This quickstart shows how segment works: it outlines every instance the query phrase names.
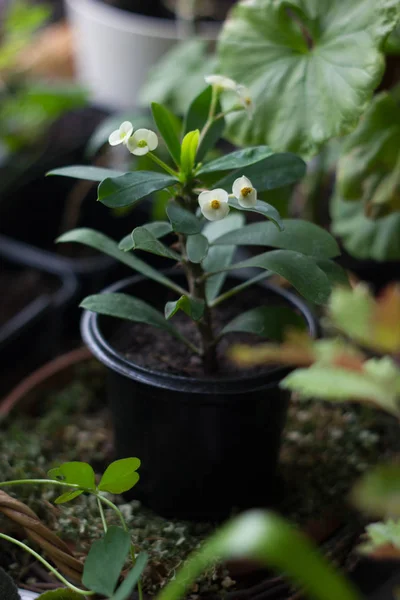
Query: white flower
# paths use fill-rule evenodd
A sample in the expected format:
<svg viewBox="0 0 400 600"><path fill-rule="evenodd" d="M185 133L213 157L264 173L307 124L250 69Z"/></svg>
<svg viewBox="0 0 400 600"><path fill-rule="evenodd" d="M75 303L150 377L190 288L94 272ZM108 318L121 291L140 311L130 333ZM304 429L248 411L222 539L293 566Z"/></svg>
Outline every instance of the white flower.
<svg viewBox="0 0 400 600"><path fill-rule="evenodd" d="M148 152L156 149L158 145L158 138L156 134L152 131L147 129L138 129L129 139L127 143L128 148L131 153L135 155L140 156L147 154Z"/></svg>
<svg viewBox="0 0 400 600"><path fill-rule="evenodd" d="M249 90L246 86L242 85L237 85L236 92L239 98L239 101L242 105L246 111L249 118L252 119L254 114L254 105Z"/></svg>
<svg viewBox="0 0 400 600"><path fill-rule="evenodd" d="M198 197L198 201L201 211L205 218L211 221L216 221L224 218L229 214L228 193L222 189L214 189L214 190L202 192Z"/></svg>
<svg viewBox="0 0 400 600"><path fill-rule="evenodd" d="M209 75L205 77L205 81L210 85L218 87L221 90L225 90L236 91L238 84L234 80L229 78L222 75Z"/></svg>
<svg viewBox="0 0 400 600"><path fill-rule="evenodd" d="M133 127L132 123L128 121L124 121L117 130L113 131L110 135L108 139L110 145L115 146L123 143L126 144L133 132Z"/></svg>
<svg viewBox="0 0 400 600"><path fill-rule="evenodd" d="M234 195L237 199L240 205L245 208L250 208L255 206L257 201L257 191L252 185L251 181L247 177L243 176L238 178L234 181L232 190Z"/></svg>

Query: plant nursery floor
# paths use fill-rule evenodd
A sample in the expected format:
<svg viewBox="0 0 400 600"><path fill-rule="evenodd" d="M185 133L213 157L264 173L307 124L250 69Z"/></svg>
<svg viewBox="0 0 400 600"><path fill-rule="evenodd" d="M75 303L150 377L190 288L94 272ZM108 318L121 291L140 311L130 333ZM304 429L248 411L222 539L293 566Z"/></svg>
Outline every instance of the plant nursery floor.
<svg viewBox="0 0 400 600"><path fill-rule="evenodd" d="M368 408L336 406L314 402L302 403L293 399L284 436L280 465L285 491L280 511L302 527L310 528L310 521L317 524L333 518L344 524L343 532L325 552L343 565L361 530L361 524L345 503L346 495L353 482L371 465L400 455L400 445L397 426L394 419ZM45 477L48 469L65 461L80 460L88 462L100 473L112 458L112 444L109 419L104 397L104 369L97 362L90 361L75 368L75 379L59 391L43 393L29 409L17 409L0 427L0 452L1 480ZM213 524L196 524L162 519L144 508L136 501L128 502L117 496L116 501L125 515L135 544L150 554L150 563L145 573L144 588L147 595L152 595L171 578L190 552L199 546L214 528ZM84 495L68 504L56 507L52 502L59 492L50 486L20 486L5 490L29 505L47 525L56 530L74 549L79 557L84 555L93 539L101 535L101 522L98 516L96 502ZM0 543L0 563L20 585L43 591L54 586L54 580L46 575L42 568L15 547ZM226 568L216 566L207 572L191 591L190 598L194 600L203 592L209 597L235 590L235 578ZM12 524L0 515L0 529L5 532L12 531ZM107 513L111 524L115 515Z"/></svg>

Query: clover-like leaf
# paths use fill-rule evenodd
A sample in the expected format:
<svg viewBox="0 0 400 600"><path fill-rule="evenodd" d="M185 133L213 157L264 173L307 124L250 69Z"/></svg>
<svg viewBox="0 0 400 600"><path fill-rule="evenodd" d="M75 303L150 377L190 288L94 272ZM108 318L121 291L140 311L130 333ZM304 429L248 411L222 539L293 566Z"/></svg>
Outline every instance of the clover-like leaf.
<svg viewBox="0 0 400 600"><path fill-rule="evenodd" d="M116 591L112 599L113 600L127 600L130 596L132 591L137 584L147 564L148 560L148 554L145 552L141 552L136 558L135 563L133 567L119 587Z"/></svg>
<svg viewBox="0 0 400 600"><path fill-rule="evenodd" d="M94 542L91 547L85 561L82 582L89 589L101 595L110 597L113 594L129 551L130 545L130 534L119 527L110 526L107 532L103 538Z"/></svg>
<svg viewBox="0 0 400 600"><path fill-rule="evenodd" d="M48 591L42 594L38 598L38 600L82 600L83 596L80 594L70 589L66 588L62 588L54 590Z"/></svg>
<svg viewBox="0 0 400 600"><path fill-rule="evenodd" d="M78 485L82 488L91 490L95 490L95 474L92 467L88 463L77 461L72 461L64 463L58 467L51 469L48 473L50 478L59 480L71 484Z"/></svg>
<svg viewBox="0 0 400 600"><path fill-rule="evenodd" d="M139 481L139 475L137 472L141 464L139 458L131 457L115 461L108 466L101 479L98 486L99 490L116 494L120 494L129 490Z"/></svg>
<svg viewBox="0 0 400 600"><path fill-rule="evenodd" d="M168 319L172 318L179 310L181 310L186 313L189 317L195 321L198 321L204 315L205 304L203 300L197 299L186 295L182 295L177 301L171 301L166 303L165 308L165 318Z"/></svg>
<svg viewBox="0 0 400 600"><path fill-rule="evenodd" d="M64 493L59 496L54 500L55 504L63 504L68 502L74 499L79 496L83 493L83 490L76 490L74 489L72 490Z"/></svg>
<svg viewBox="0 0 400 600"><path fill-rule="evenodd" d="M352 132L368 104L384 70L383 43L390 32L396 25L399 16L400 6L391 0L254 0L238 3L233 9L223 28L218 50L218 55L221 72L250 88L255 110L254 118L250 121L243 113L231 117L228 133L230 139L240 145L266 144L277 150L291 150L305 156L313 155L326 140Z"/></svg>

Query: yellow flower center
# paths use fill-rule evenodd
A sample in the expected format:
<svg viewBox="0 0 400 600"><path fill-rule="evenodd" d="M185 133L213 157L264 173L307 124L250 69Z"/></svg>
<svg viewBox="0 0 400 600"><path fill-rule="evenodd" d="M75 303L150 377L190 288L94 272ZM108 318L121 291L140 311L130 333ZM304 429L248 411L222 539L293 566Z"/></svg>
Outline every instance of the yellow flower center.
<svg viewBox="0 0 400 600"><path fill-rule="evenodd" d="M243 197L247 197L253 190L253 188L249 187L245 187L241 189L241 194Z"/></svg>
<svg viewBox="0 0 400 600"><path fill-rule="evenodd" d="M210 204L212 209L216 209L215 210L220 208L220 201L217 199L213 199Z"/></svg>
<svg viewBox="0 0 400 600"><path fill-rule="evenodd" d="M139 148L143 148L147 146L148 145L146 141L147 140L140 140L137 145L138 145Z"/></svg>

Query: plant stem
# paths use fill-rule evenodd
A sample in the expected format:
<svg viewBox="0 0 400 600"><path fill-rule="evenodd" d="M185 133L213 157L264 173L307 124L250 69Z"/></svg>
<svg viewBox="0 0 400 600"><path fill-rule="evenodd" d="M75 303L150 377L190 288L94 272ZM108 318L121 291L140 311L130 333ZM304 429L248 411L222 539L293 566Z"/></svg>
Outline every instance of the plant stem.
<svg viewBox="0 0 400 600"><path fill-rule="evenodd" d="M214 119L217 106L218 98L218 88L214 85L212 88L212 96L207 120L201 132L199 140L198 147L200 147L208 131L212 125L215 119Z"/></svg>
<svg viewBox="0 0 400 600"><path fill-rule="evenodd" d="M152 152L148 152L147 155L159 166L165 171L169 174L175 178L179 178L179 173L168 166L165 162L160 159L154 154Z"/></svg>
<svg viewBox="0 0 400 600"><path fill-rule="evenodd" d="M209 305L210 308L213 308L221 303L254 284L266 278L270 278L273 274L270 272L266 271L228 290L213 300Z"/></svg>
<svg viewBox="0 0 400 600"><path fill-rule="evenodd" d="M40 562L57 578L69 588L79 594L86 596L91 596L95 595L95 592L88 590L82 590L76 587L65 578L46 560L39 554L27 545L5 534L0 533L0 538L10 542L20 547L25 551L29 553L33 556Z"/></svg>
<svg viewBox="0 0 400 600"><path fill-rule="evenodd" d="M104 531L106 534L108 529L102 504L99 496L96 497L96 498L100 514L103 526Z"/></svg>

